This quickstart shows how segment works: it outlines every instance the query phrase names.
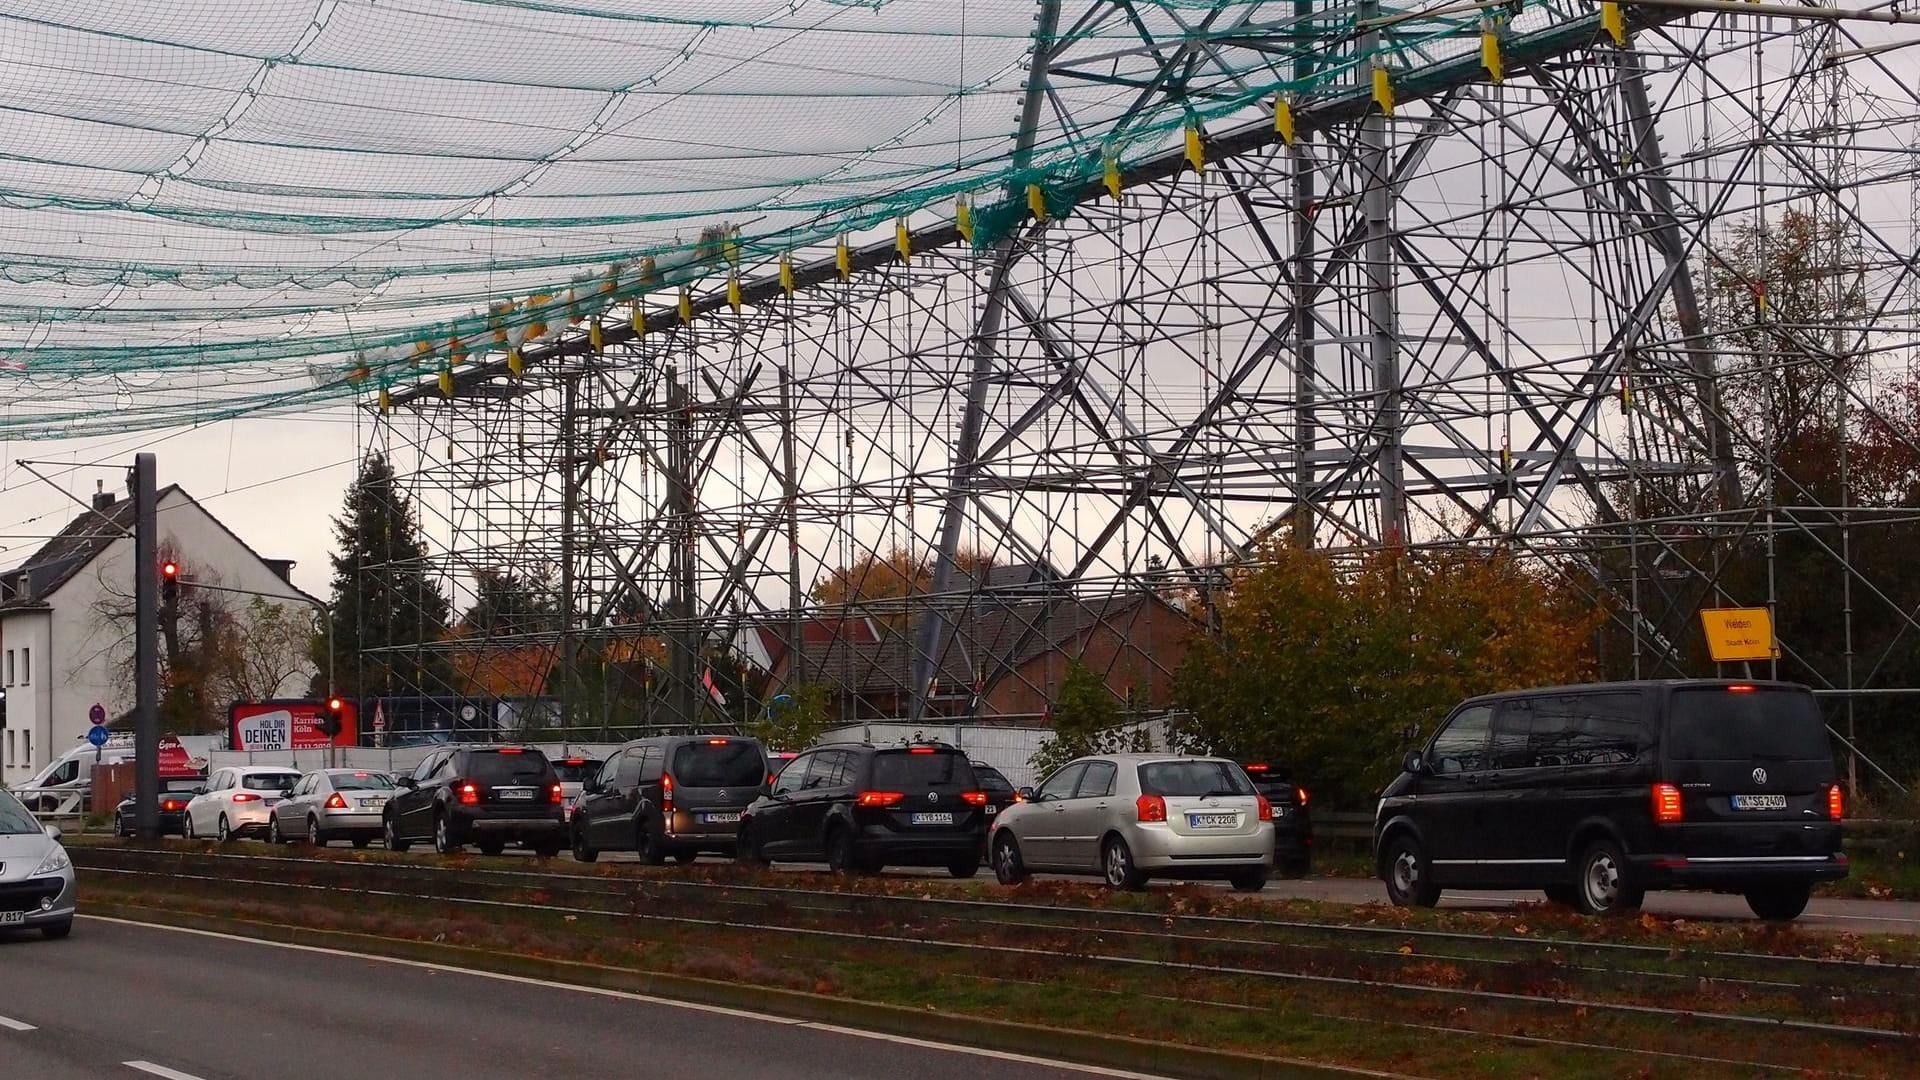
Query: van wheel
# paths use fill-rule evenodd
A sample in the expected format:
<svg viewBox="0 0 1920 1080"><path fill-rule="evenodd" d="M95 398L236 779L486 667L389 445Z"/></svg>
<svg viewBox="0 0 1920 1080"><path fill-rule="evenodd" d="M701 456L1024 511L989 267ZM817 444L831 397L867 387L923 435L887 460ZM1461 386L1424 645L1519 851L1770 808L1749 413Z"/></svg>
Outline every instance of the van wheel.
<svg viewBox="0 0 1920 1080"><path fill-rule="evenodd" d="M646 865L655 866L662 865L666 860L667 855L663 845L663 839L642 821L637 827L638 832L636 847L640 862Z"/></svg>
<svg viewBox="0 0 1920 1080"><path fill-rule="evenodd" d="M1016 841L1012 835L1003 834L995 842L992 855L992 861L996 878L1000 884L1010 886L1017 885L1026 880L1028 875Z"/></svg>
<svg viewBox="0 0 1920 1080"><path fill-rule="evenodd" d="M1122 838L1115 836L1106 840L1102 850L1102 863L1104 878L1110 887L1131 891L1138 891L1144 888L1148 877L1137 869L1128 846Z"/></svg>
<svg viewBox="0 0 1920 1080"><path fill-rule="evenodd" d="M1810 900L1811 884L1807 882L1788 882L1771 884L1746 891L1745 897L1750 908L1758 918L1770 921L1791 921L1803 913Z"/></svg>
<svg viewBox="0 0 1920 1080"><path fill-rule="evenodd" d="M1639 910L1644 898L1644 889L1635 887L1629 882L1627 861L1617 842L1603 838L1589 846L1577 863L1577 877L1573 887L1575 908L1584 914L1598 916Z"/></svg>
<svg viewBox="0 0 1920 1080"><path fill-rule="evenodd" d="M585 826L577 821L572 831L571 845L572 853L576 861L584 863L591 863L597 860L598 851L587 842Z"/></svg>
<svg viewBox="0 0 1920 1080"><path fill-rule="evenodd" d="M410 842L399 835L396 819L390 815L383 819L383 837L385 845L389 850L398 853L404 853L410 848Z"/></svg>
<svg viewBox="0 0 1920 1080"><path fill-rule="evenodd" d="M1382 854L1379 869L1391 902L1400 907L1435 907L1442 891L1432 880L1429 860L1420 842L1410 834L1402 833L1389 842Z"/></svg>

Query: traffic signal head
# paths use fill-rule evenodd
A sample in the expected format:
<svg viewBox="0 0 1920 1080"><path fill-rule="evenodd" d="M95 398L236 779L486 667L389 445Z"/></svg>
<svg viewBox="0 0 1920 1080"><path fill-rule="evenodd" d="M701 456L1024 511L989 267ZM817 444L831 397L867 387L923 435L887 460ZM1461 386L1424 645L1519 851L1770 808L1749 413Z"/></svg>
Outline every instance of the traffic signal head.
<svg viewBox="0 0 1920 1080"><path fill-rule="evenodd" d="M336 696L326 699L319 722L322 732L330 737L338 736L343 730L344 701Z"/></svg>

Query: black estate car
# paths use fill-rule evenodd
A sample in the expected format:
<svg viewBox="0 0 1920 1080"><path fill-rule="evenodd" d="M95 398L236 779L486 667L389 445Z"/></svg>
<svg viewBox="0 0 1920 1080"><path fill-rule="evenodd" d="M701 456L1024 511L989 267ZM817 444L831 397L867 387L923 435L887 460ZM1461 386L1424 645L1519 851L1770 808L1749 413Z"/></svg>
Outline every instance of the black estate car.
<svg viewBox="0 0 1920 1080"><path fill-rule="evenodd" d="M535 747L519 746L456 745L434 750L409 775L397 778L398 788L383 810L383 835L390 850L405 851L413 841L430 839L438 851L451 854L472 841L487 855L499 854L509 842L523 842L544 858L557 854L565 844L564 802L561 785L547 757Z"/></svg>
<svg viewBox="0 0 1920 1080"><path fill-rule="evenodd" d="M1313 848L1310 794L1306 788L1298 785L1284 766L1268 762L1242 762L1242 767L1259 793L1267 798L1272 807L1275 838L1274 869L1283 876L1303 877L1311 873Z"/></svg>
<svg viewBox="0 0 1920 1080"><path fill-rule="evenodd" d="M1591 915L1637 908L1648 889L1702 888L1743 893L1755 914L1768 919L1793 919L1805 909L1814 882L1845 877L1849 864L1841 849L1842 794L1820 709L1807 687L1787 683L1678 680L1548 688L1474 698L1454 709L1424 750L1411 752L1378 805L1374 837L1378 872L1395 904L1432 906L1444 888L1534 887Z"/></svg>
<svg viewBox="0 0 1920 1080"><path fill-rule="evenodd" d="M964 752L942 744L883 747L851 743L822 745L806 751L781 770L770 793L749 806L740 826L739 853L747 861L824 859L835 873L877 872L886 865L943 866L955 877L972 877L983 859L989 800Z"/></svg>
<svg viewBox="0 0 1920 1080"><path fill-rule="evenodd" d="M572 817L570 838L575 859L592 862L601 851L637 851L644 863L657 865L670 856L682 863L691 863L702 851L732 855L743 810L768 789L769 765L763 746L752 737L684 735L630 741L608 757L597 776L587 782Z"/></svg>

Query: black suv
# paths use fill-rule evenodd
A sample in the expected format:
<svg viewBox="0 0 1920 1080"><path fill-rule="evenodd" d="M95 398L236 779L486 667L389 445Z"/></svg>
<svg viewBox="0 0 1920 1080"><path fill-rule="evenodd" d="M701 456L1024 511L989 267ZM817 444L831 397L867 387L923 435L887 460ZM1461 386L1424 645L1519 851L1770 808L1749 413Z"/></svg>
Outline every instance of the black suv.
<svg viewBox="0 0 1920 1080"><path fill-rule="evenodd" d="M1792 919L1805 909L1814 882L1845 877L1849 866L1841 848L1842 795L1820 709L1807 687L1784 683L1691 680L1588 685L1524 691L1472 699L1454 710L1424 750L1407 754L1403 774L1387 787L1377 809L1374 839L1378 870L1395 904L1432 906L1444 888L1532 887L1590 914L1633 910L1649 889L1702 888L1743 893L1755 914L1768 919Z"/></svg>
<svg viewBox="0 0 1920 1080"><path fill-rule="evenodd" d="M603 763L597 776L586 782L572 818L570 838L575 859L592 862L602 850L637 851L644 863L658 865L670 856L684 864L692 862L702 851L732 855L743 809L768 790L769 768L765 750L757 740L743 736L693 736L654 737L626 743Z"/></svg>
<svg viewBox="0 0 1920 1080"><path fill-rule="evenodd" d="M1313 848L1312 827L1309 791L1294 782L1290 772L1283 766L1265 762L1242 762L1242 767L1259 793L1267 798L1272 807L1275 836L1274 868L1283 876L1304 877L1311 872Z"/></svg>
<svg viewBox="0 0 1920 1080"><path fill-rule="evenodd" d="M749 806L739 828L741 858L755 862L785 859L804 861L823 858L835 873L877 872L886 865L943 866L956 878L976 875L983 857L989 800L964 753L943 743L879 748L868 744L829 744L806 751L782 768L770 793Z"/></svg>
<svg viewBox="0 0 1920 1080"><path fill-rule="evenodd" d="M522 841L543 857L552 857L565 846L565 825L562 789L551 763L539 749L521 746L459 746L435 749L408 775L397 778L399 788L383 810L383 834L389 849L405 852L413 841L430 839L440 853L454 853L472 839L486 855L499 854L508 842Z"/></svg>

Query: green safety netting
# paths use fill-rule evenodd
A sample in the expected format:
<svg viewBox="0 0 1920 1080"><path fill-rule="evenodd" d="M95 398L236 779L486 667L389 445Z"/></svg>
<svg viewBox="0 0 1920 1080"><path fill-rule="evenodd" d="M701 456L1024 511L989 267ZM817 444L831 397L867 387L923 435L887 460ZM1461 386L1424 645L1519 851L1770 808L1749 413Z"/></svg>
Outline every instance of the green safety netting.
<svg viewBox="0 0 1920 1080"><path fill-rule="evenodd" d="M1113 171L1181 146L1187 131L1271 111L1277 94L1301 105L1366 86L1376 66L1412 81L1423 68L1478 52L1489 25L1505 38L1548 32L1594 17L1585 0L1480 7L1456 2L1370 7L1347 3L1066 0L1047 51L1055 70L1026 162L1015 153L1020 105L1042 6L1035 0L232 0L8 0L0 5L0 335L1 430L26 437L120 430L316 406L518 348L686 282L743 272L871 230L949 222L968 203L978 245L1018 225L1035 184L1056 214ZM1173 55L1186 56L1176 90L1158 74Z"/></svg>

